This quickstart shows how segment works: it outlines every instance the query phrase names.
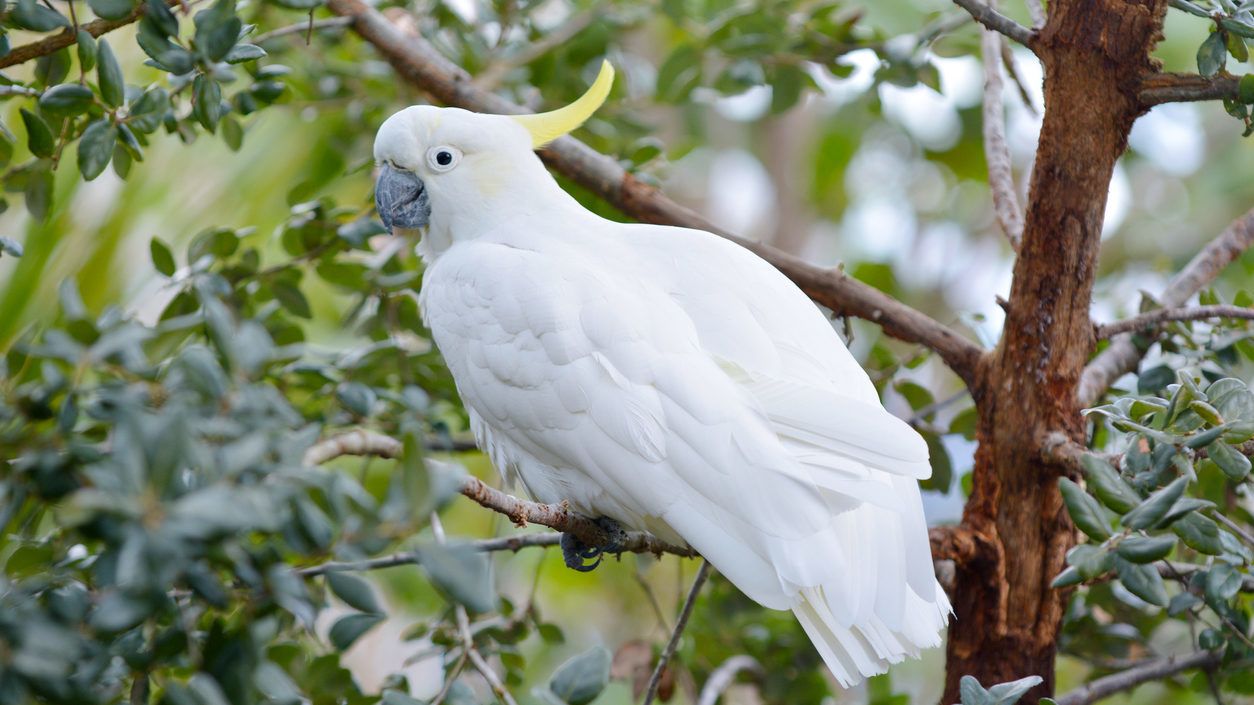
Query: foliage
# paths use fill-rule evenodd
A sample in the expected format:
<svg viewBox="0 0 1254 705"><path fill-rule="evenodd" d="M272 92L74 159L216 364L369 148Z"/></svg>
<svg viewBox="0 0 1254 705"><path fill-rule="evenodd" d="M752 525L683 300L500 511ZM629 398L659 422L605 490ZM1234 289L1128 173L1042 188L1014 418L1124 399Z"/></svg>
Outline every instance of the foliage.
<svg viewBox="0 0 1254 705"><path fill-rule="evenodd" d="M1250 694L1249 667L1254 657L1254 646L1249 639L1251 610L1254 605L1249 589L1254 549L1248 529L1252 519L1242 499L1248 496L1250 475L1249 442L1254 436L1254 394L1244 381L1227 376L1213 357L1195 368L1152 367L1141 374L1136 391L1090 411L1104 420L1105 447L1118 451L1119 456L1089 455L1083 459L1088 493L1069 479L1060 480L1063 496L1072 519L1088 539L1067 554L1068 568L1054 579L1053 587L1062 588L1088 582L1094 585L1074 597L1066 625L1064 651L1084 658L1135 657L1143 644L1156 634L1170 633L1193 641L1196 649L1221 653L1219 686L1239 694ZM1208 339L1233 344L1235 338L1220 327ZM1193 333L1182 328L1181 343L1193 343ZM1248 343L1249 337L1239 333L1235 339Z"/></svg>
<svg viewBox="0 0 1254 705"><path fill-rule="evenodd" d="M59 279L50 254L68 230L86 231L113 281L107 296L80 295L72 277L60 282L57 314L27 287L5 289L18 306L0 311L0 566L0 702L412 703L403 677L366 694L340 657L377 629L390 609L383 579L349 569L322 574L317 566L413 550L431 596L404 637L437 656L449 685L445 702L485 702L490 692L471 671L459 611L465 609L473 646L503 672L506 686L542 701L609 702L607 652L572 634L569 662L558 665L566 635L534 599L510 599L490 560L456 537L437 542L428 519L447 501L452 473L422 454L447 448L466 425L451 379L423 329L413 292L421 285L421 267L359 207L339 207L323 194L339 185L365 205L371 131L393 108L416 99L338 24L303 25L326 14L319 2L100 0L54 6L22 0L6 6L0 59L22 44L73 31L76 41L3 76L0 156L5 192L19 194L32 221L26 236L0 237L0 265L22 255L33 279ZM1223 654L1223 691L1249 695L1251 565L1248 440L1254 433L1254 397L1247 386L1254 346L1246 326L1172 324L1163 361L1140 372L1138 386L1093 411L1100 418L1086 475L1060 485L1071 516L1089 539L1073 551L1056 587L1074 590L1062 647L1099 675L1156 652L1165 640ZM663 180L683 157L721 138L702 117L719 99L770 88L763 123L797 112L818 89L815 66L831 78L851 75L854 51L874 55L874 86L942 88L940 61L976 52L976 34L961 15L934 16L893 3L911 31L888 31L849 4L781 1L743 5L697 0L573 4L566 20L584 25L566 42L529 54L555 26L536 3L482 2L472 17L443 2L422 8L414 26L453 60L522 103L556 103L577 94L604 54L630 70L585 135L592 146L621 157L642 179ZM298 175L278 185L285 221L204 229L179 248L180 231L144 243L168 302L148 321L122 306L92 306L89 299L119 301L127 263L100 244L140 226L75 223L68 215L79 180L137 179L164 151L218 136L242 160L267 146L249 136L274 114L300 136L282 144ZM973 107L962 108L963 130L954 145L935 151L888 121L876 92L821 116L807 160L806 206L834 223L849 215L853 192L877 186L853 166L872 146L897 159L911 178L881 185L924 226L981 222L967 187L985 177ZM700 684L728 657L747 653L764 666L759 691L770 702L817 702L831 690L816 654L791 616L763 610L719 579L698 605L675 669ZM929 489L945 495L964 478L956 449L974 437L975 412L948 380L931 375L932 358L857 329L855 341L880 390L912 413L935 458ZM1180 2L1209 31L1186 52L1205 76L1245 65L1251 18L1245 5ZM307 468L302 455L318 438L363 426L405 439L406 460ZM852 276L931 308L944 297L912 288L889 263L851 262ZM1021 683L969 688L971 703L1012 702ZM1254 84L1247 76L1226 110L1249 126ZM1223 162L1239 152L1221 148L1199 180L1249 174ZM84 26L143 13L133 27L93 38ZM684 127L665 143L657 138L659 106ZM901 702L886 678L872 684L886 702ZM1212 181L1195 190L1199 199L1231 191ZM317 116L318 132L298 132L305 110ZM763 162L774 158L767 140L756 140ZM251 193L215 204L225 212ZM621 38L644 34L644 51ZM1199 215L1189 231L1214 226ZM185 180L200 164L172 172Z"/></svg>

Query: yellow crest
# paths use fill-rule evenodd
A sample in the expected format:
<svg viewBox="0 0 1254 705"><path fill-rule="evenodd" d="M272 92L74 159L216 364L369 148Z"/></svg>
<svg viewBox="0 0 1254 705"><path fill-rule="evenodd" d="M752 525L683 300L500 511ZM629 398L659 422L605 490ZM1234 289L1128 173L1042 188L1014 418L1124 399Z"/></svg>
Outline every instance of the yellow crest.
<svg viewBox="0 0 1254 705"><path fill-rule="evenodd" d="M589 89L579 98L567 106L551 111L537 114L509 116L526 128L531 135L533 148L538 149L559 137L569 133L579 127L602 105L609 93L614 79L614 69L608 61L603 61L599 74Z"/></svg>

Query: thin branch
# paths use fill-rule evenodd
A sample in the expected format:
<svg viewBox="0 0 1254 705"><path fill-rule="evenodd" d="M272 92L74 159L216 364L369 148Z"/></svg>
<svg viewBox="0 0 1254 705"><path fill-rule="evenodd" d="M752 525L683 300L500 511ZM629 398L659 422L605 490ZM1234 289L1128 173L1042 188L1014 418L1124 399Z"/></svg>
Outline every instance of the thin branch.
<svg viewBox="0 0 1254 705"><path fill-rule="evenodd" d="M1229 305L1205 305L1207 306L1185 307L1153 310L1128 319L1095 326L1096 335L1100 339L1107 339L1119 334L1136 332L1159 327L1163 323L1174 321L1192 321L1219 318L1254 320L1254 308Z"/></svg>
<svg viewBox="0 0 1254 705"><path fill-rule="evenodd" d="M1166 308L1175 308L1185 305L1198 291L1218 277L1224 269L1254 243L1254 209L1235 219L1222 233L1209 243L1172 279L1158 298L1158 302ZM1135 369L1144 353L1135 343L1131 334L1122 334L1114 338L1109 346L1094 358L1085 368L1079 386L1078 395L1080 406L1092 406L1117 378Z"/></svg>
<svg viewBox="0 0 1254 705"><path fill-rule="evenodd" d="M534 42L520 49L514 54L487 66L475 77L474 82L477 87L487 90L494 89L509 72L519 67L526 66L557 48L563 46L585 29L597 18L598 13L589 10L571 14L561 25L547 32Z"/></svg>
<svg viewBox="0 0 1254 705"><path fill-rule="evenodd" d="M312 31L321 31L327 29L342 28L346 27L352 23L351 18L341 17L335 17L316 20L312 22L307 21L285 26L253 37L247 40L257 45L282 37L299 34L306 34Z"/></svg>
<svg viewBox="0 0 1254 705"><path fill-rule="evenodd" d="M708 561L703 561L693 582L667 645L659 657L658 663L652 673L644 696L643 705L651 705L656 695L663 671L676 650L680 638L690 617L698 595L709 575L711 567Z"/></svg>
<svg viewBox="0 0 1254 705"><path fill-rule="evenodd" d="M1209 566L1181 562L1167 561L1163 560L1156 563L1160 576L1166 579L1176 580L1187 584L1190 577L1198 571L1209 570ZM1240 590L1244 592L1254 592L1254 575L1243 575Z"/></svg>
<svg viewBox="0 0 1254 705"><path fill-rule="evenodd" d="M1219 652L1199 652L1186 656L1171 656L1154 660L1146 664L1134 667L1122 672L1096 679L1056 699L1057 705L1088 705L1115 693L1130 690L1145 682L1162 679L1190 669L1198 668L1209 669L1218 665L1223 657Z"/></svg>
<svg viewBox="0 0 1254 705"><path fill-rule="evenodd" d="M1000 66L1001 50L1005 40L1000 34L988 29L981 29L981 50L985 76L982 117L983 121L983 140L988 170L988 182L997 221L1015 251L1019 251L1024 225L1024 215L1016 194L1010 152L1006 138L1004 108L1002 97L1004 85ZM996 8L995 0L990 0L989 8Z"/></svg>
<svg viewBox="0 0 1254 705"><path fill-rule="evenodd" d="M1237 97L1240 77L1224 74L1209 78L1197 74L1175 73L1156 73L1143 78L1138 91L1138 99L1143 107L1149 108L1162 103L1218 100Z"/></svg>
<svg viewBox="0 0 1254 705"><path fill-rule="evenodd" d="M67 28L59 33L15 48L6 55L0 58L0 69L24 63L33 59L50 54L76 43L77 35L73 28ZM146 12L146 3L140 2L127 16L114 20L98 19L80 26L78 30L85 31L93 37L98 37L103 34L138 21ZM166 5L173 6L178 5L180 0L167 0Z"/></svg>
<svg viewBox="0 0 1254 705"><path fill-rule="evenodd" d="M975 384L976 367L984 352L979 346L929 316L835 269L822 268L766 245L734 236L630 174L614 157L597 152L571 136L557 139L540 153L550 166L638 221L699 229L723 236L762 257L795 282L810 298L839 315L850 315L878 323L888 335L909 342L922 344L934 351L969 385ZM515 114L525 112L522 107L476 86L466 72L446 58L421 37L405 33L360 0L329 0L327 6L334 14L354 18L353 29L391 63L400 77L445 104L486 113Z"/></svg>
<svg viewBox="0 0 1254 705"><path fill-rule="evenodd" d="M742 672L748 672L758 679L764 675L764 671L760 663L751 656L741 654L729 658L717 667L710 675L700 693L697 705L716 705L720 697L735 680L738 674Z"/></svg>
<svg viewBox="0 0 1254 705"><path fill-rule="evenodd" d="M1225 526L1249 546L1254 547L1254 537L1248 530L1234 522L1219 511L1213 508L1209 515L1217 521Z"/></svg>
<svg viewBox="0 0 1254 705"><path fill-rule="evenodd" d="M574 512L563 504L542 504L521 499L490 487L475 477L463 477L458 491L484 507L509 517L516 525L539 524L573 535L590 545L603 545L610 539L600 525L588 518ZM375 432L359 429L325 439L313 445L306 451L303 461L306 466L317 466L342 456L371 456L395 459L402 454L402 444L398 440ZM672 545L646 533L633 532L620 544L624 552L661 554L666 553L687 557L698 555L691 548ZM505 539L495 539L476 545L479 550L515 550L527 546L552 545L528 536ZM384 557L374 568L389 567Z"/></svg>
<svg viewBox="0 0 1254 705"><path fill-rule="evenodd" d="M952 0L955 4L967 11L974 19L989 29L999 33L1025 46L1031 48L1035 38L1035 32L1019 24L1012 19L1000 13L989 5L977 0Z"/></svg>
<svg viewBox="0 0 1254 705"><path fill-rule="evenodd" d="M1026 5L1032 20L1034 28L1038 29L1044 25L1046 21L1046 14L1042 4L1041 0L1026 0Z"/></svg>
<svg viewBox="0 0 1254 705"><path fill-rule="evenodd" d="M1020 72L1009 42L1000 41L1002 64L1007 71L1007 76L1014 85L1021 101L1030 114L1037 116L1040 112L1035 104Z"/></svg>

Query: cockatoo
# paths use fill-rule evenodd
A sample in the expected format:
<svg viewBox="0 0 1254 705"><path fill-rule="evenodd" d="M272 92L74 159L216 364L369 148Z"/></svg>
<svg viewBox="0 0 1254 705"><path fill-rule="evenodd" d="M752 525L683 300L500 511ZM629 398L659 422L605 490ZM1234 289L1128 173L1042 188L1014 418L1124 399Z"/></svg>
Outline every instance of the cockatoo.
<svg viewBox="0 0 1254 705"><path fill-rule="evenodd" d="M580 126L608 96L614 72L607 62L587 93L567 107L539 115L493 115L429 106L411 106L386 119L375 140L376 204L383 222L396 233L421 236L417 249L427 265L419 298L422 315L456 382L477 440L507 481L517 480L537 502L564 502L580 513L691 546L745 594L768 608L793 611L836 679L846 687L940 641L951 607L935 578L917 480L930 476L927 444L912 428L884 409L872 384L821 311L796 286L756 254L715 235L694 229L612 222L588 211L557 185L533 151ZM562 544L575 567L598 552L573 541Z"/></svg>

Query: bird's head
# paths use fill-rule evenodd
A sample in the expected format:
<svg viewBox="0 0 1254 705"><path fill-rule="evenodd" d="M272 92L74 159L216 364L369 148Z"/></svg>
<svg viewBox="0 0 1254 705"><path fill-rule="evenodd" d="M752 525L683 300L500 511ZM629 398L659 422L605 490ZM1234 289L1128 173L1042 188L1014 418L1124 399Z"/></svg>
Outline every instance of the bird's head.
<svg viewBox="0 0 1254 705"><path fill-rule="evenodd" d="M533 151L582 125L604 101L612 85L614 70L606 61L594 83L582 97L562 108L545 113L524 115L496 115L475 113L455 108L412 106L390 116L379 129L374 144L374 156L379 170L374 193L379 216L390 230L416 230L436 221L451 225L464 217L489 211L502 202L496 196L506 195L514 201L525 201L529 190L535 190L537 181L549 181Z"/></svg>

